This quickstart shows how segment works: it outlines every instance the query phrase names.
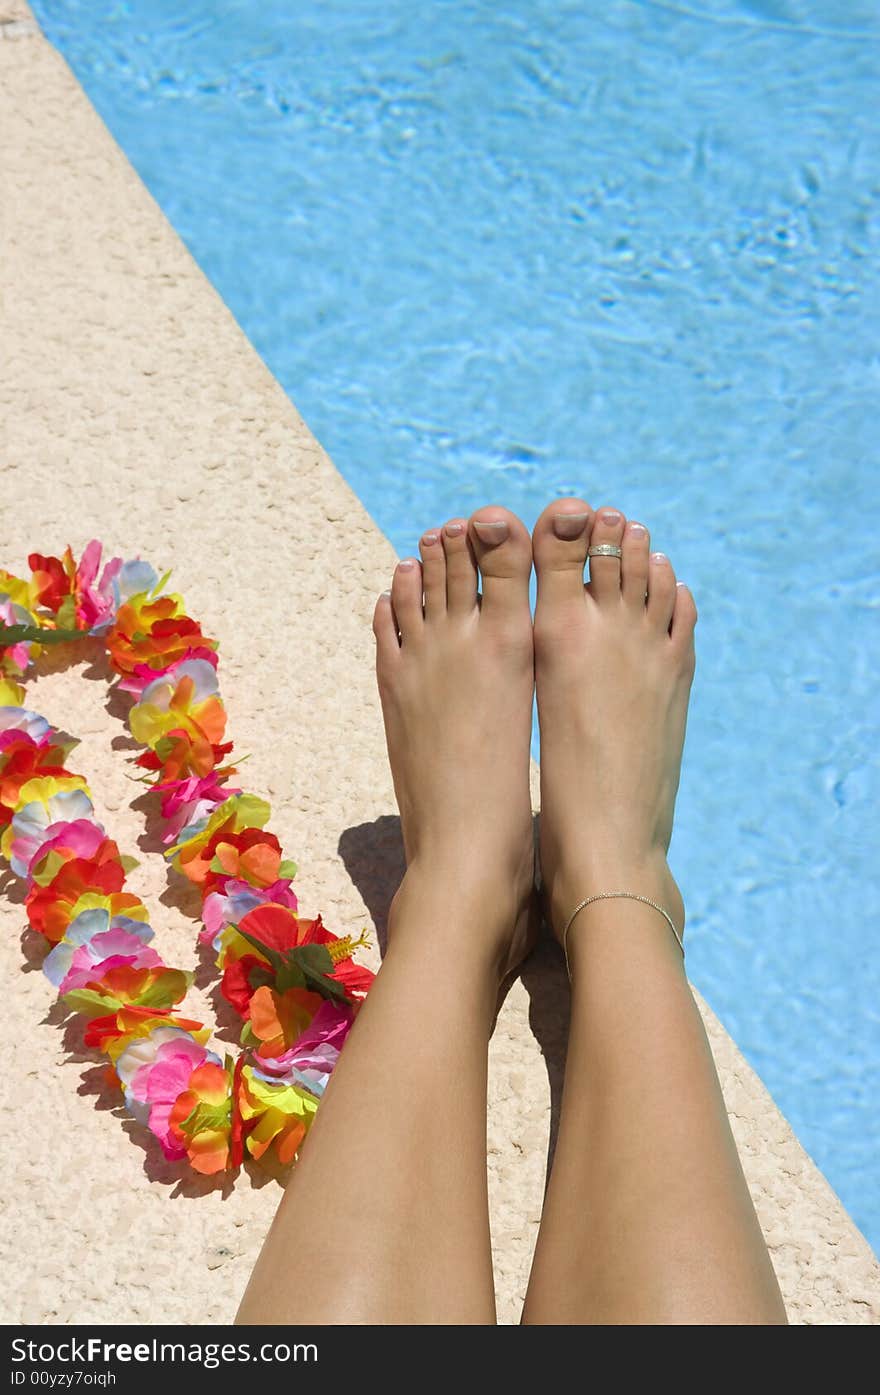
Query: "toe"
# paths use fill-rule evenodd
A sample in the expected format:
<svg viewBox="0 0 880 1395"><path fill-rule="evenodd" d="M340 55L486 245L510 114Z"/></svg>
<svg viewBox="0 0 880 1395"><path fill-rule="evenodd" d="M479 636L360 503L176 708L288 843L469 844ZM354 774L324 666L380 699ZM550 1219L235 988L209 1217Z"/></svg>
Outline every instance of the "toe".
<svg viewBox="0 0 880 1395"><path fill-rule="evenodd" d="M402 645L417 639L424 626L421 566L418 560L413 558L407 558L398 563L392 582L391 598Z"/></svg>
<svg viewBox="0 0 880 1395"><path fill-rule="evenodd" d="M676 582L674 602L670 633L673 644L685 655L693 656L693 640L694 630L697 620L697 609L692 593L684 582Z"/></svg>
<svg viewBox="0 0 880 1395"><path fill-rule="evenodd" d="M647 528L641 523L630 521L626 526L623 536L621 566L621 588L624 601L635 610L644 610L646 600L648 579L650 536Z"/></svg>
<svg viewBox="0 0 880 1395"><path fill-rule="evenodd" d="M425 619L429 620L446 613L446 559L439 529L432 529L422 535L419 545L422 567Z"/></svg>
<svg viewBox="0 0 880 1395"><path fill-rule="evenodd" d="M376 664L380 680L400 654L400 645L397 626L391 601L391 591L385 591L378 597L374 610L372 625L377 647Z"/></svg>
<svg viewBox="0 0 880 1395"><path fill-rule="evenodd" d="M619 603L621 592L621 557L612 551L604 555L598 554L589 556L590 575L589 592L599 604ZM621 512L612 508L602 508L596 513L590 539L590 553L596 548L622 549L622 544L626 520Z"/></svg>
<svg viewBox="0 0 880 1395"><path fill-rule="evenodd" d="M589 505L580 498L570 497L555 501L544 510L535 524L532 537L532 548L537 579L539 607L572 603L583 604L584 588L584 570L593 514Z"/></svg>
<svg viewBox="0 0 880 1395"><path fill-rule="evenodd" d="M492 624L496 616L530 614L528 592L532 561L531 537L521 520L508 509L496 505L481 508L469 519L468 532L481 575L481 615Z"/></svg>
<svg viewBox="0 0 880 1395"><path fill-rule="evenodd" d="M468 614L477 608L477 569L472 547L468 537L467 519L455 518L445 524L442 531L442 537L446 563L446 600L447 610L450 615Z"/></svg>
<svg viewBox="0 0 880 1395"><path fill-rule="evenodd" d="M672 617L676 593L676 581L674 572L667 556L659 552L652 552L649 557L647 612L649 621L659 631L668 631Z"/></svg>

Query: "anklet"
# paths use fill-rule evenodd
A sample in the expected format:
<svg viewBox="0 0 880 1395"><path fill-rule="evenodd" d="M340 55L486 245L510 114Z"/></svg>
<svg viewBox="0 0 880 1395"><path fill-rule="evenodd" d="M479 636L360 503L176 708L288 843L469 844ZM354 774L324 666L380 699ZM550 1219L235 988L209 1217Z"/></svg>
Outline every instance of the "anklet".
<svg viewBox="0 0 880 1395"><path fill-rule="evenodd" d="M568 976L571 982L571 973L567 949L567 940L569 929L576 916L580 911L594 902L605 899L619 898L632 899L648 905L659 912L666 920L684 957L685 952L682 938L677 930L671 917L663 907L643 895L622 891L599 893L587 898L579 903L569 917L562 932L562 944Z"/></svg>

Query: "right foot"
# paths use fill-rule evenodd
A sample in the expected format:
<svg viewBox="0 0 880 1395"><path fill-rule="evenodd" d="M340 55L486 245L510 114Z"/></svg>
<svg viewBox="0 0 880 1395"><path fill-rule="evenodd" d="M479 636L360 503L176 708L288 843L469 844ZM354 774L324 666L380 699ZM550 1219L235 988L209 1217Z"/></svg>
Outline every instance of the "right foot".
<svg viewBox="0 0 880 1395"><path fill-rule="evenodd" d="M557 938L578 902L598 892L625 890L649 897L668 910L680 934L684 925L684 903L667 864L694 663L695 604L688 588L677 581L666 556L651 552L648 529L608 507L595 513L579 498L556 501L543 512L533 531L533 552L538 588L534 630L536 681L541 741L540 859L546 908ZM623 557L601 556L590 560L590 583L583 584L588 545L620 545Z"/></svg>
<svg viewBox="0 0 880 1395"><path fill-rule="evenodd" d="M538 922L533 900L534 852L529 781L531 721L534 675L529 586L531 551L529 533L520 520L505 508L491 506L422 535L420 559L404 559L396 569L391 589L376 604L373 626L377 644L377 674L392 774L400 812L407 873L392 905L392 920L419 919L428 899L439 894L449 909L444 922L453 938L450 953L486 952L500 979L513 969L529 948ZM458 935L466 898L479 925L479 943L462 944ZM413 906L414 917L395 915L405 903Z"/></svg>

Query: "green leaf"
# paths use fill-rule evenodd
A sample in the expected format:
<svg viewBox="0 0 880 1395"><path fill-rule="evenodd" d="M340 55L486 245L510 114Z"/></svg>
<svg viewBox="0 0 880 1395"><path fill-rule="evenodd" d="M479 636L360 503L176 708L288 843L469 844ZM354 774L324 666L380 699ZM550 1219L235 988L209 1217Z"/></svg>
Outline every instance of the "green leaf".
<svg viewBox="0 0 880 1395"><path fill-rule="evenodd" d="M139 860L133 856L128 854L124 854L119 857L119 861L126 873L130 872L140 864Z"/></svg>
<svg viewBox="0 0 880 1395"><path fill-rule="evenodd" d="M297 865L293 860L287 859L280 862L278 872L279 878L293 879L297 872Z"/></svg>
<svg viewBox="0 0 880 1395"><path fill-rule="evenodd" d="M203 1131L208 1130L224 1132L229 1128L230 1108L228 1100L221 1104L215 1105L201 1099L189 1114L182 1122L180 1126L182 1130L189 1138L193 1138Z"/></svg>
<svg viewBox="0 0 880 1395"><path fill-rule="evenodd" d="M248 981L252 988L256 989L261 986L271 986L275 980L275 972L271 965L260 963L251 967L248 974Z"/></svg>
<svg viewBox="0 0 880 1395"><path fill-rule="evenodd" d="M347 1001L347 997L343 986L327 976L334 969L334 963L325 945L318 944L311 944L296 947L288 951L288 955L301 969L309 985L326 997Z"/></svg>
<svg viewBox="0 0 880 1395"><path fill-rule="evenodd" d="M240 926L236 926L237 933L268 959L277 975L284 965L284 956L278 951L265 945L255 937L242 930Z"/></svg>
<svg viewBox="0 0 880 1395"><path fill-rule="evenodd" d="M6 625L0 623L0 648L14 645L21 642L38 642L42 644L54 644L88 638L88 632L84 630L70 629L52 629L26 624Z"/></svg>
<svg viewBox="0 0 880 1395"><path fill-rule="evenodd" d="M156 597L161 596L164 592L165 587L172 573L172 569L169 569L155 584L151 592L147 593L152 597Z"/></svg>
<svg viewBox="0 0 880 1395"><path fill-rule="evenodd" d="M111 995L104 995L88 989L75 989L62 995L61 1001L74 1011L82 1013L90 1017L102 1016L118 1010L122 1005L119 999Z"/></svg>
<svg viewBox="0 0 880 1395"><path fill-rule="evenodd" d="M295 963L288 960L277 973L274 986L280 994L291 988L305 988L307 984L305 973Z"/></svg>

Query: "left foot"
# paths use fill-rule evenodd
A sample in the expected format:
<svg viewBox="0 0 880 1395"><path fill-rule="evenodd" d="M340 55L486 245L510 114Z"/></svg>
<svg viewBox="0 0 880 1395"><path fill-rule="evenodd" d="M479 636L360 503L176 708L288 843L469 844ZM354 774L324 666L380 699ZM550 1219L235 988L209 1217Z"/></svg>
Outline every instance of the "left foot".
<svg viewBox="0 0 880 1395"><path fill-rule="evenodd" d="M680 933L684 923L684 904L667 862L694 666L695 605L688 587L678 584L667 556L651 552L648 528L607 507L594 515L585 501L575 498L553 502L538 519L532 540L539 591L535 619L536 680L541 737L541 780L542 798L540 855L546 904L557 937L580 899L602 891L629 890L647 896L667 908ZM590 560L590 582L583 585L589 544L605 545L606 551Z"/></svg>
<svg viewBox="0 0 880 1395"><path fill-rule="evenodd" d="M491 505L422 535L420 559L403 559L395 570L391 591L378 598L372 623L377 644L377 676L394 787L400 811L407 871L394 906L407 899L416 912L426 897L440 893L449 906L449 930L455 935L455 919L468 901L479 924L480 944L463 945L453 940L450 951L484 950L501 978L527 953L536 920L533 899L534 852L529 774L533 686L533 646L529 594L531 539L523 523L507 509Z"/></svg>

